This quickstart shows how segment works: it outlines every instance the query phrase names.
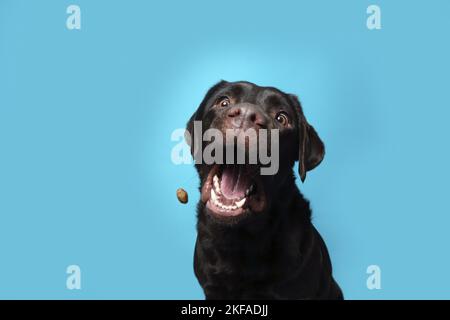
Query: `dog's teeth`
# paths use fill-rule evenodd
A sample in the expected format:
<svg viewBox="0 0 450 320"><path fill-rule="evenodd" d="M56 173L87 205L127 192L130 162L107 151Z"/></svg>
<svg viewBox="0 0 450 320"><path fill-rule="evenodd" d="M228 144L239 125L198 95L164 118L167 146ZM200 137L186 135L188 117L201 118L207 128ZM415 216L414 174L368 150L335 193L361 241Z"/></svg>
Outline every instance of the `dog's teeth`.
<svg viewBox="0 0 450 320"><path fill-rule="evenodd" d="M213 188L211 188L211 191L210 196L213 203L217 203L217 197L216 193L215 193Z"/></svg>
<svg viewBox="0 0 450 320"><path fill-rule="evenodd" d="M242 200L236 202L235 204L237 208L241 208L244 204L246 200L246 198L245 198L241 199Z"/></svg>
<svg viewBox="0 0 450 320"><path fill-rule="evenodd" d="M215 190L218 194L221 194L220 186L219 184L219 180L217 176L215 175L213 179L213 182Z"/></svg>
<svg viewBox="0 0 450 320"><path fill-rule="evenodd" d="M245 195L248 196L252 194L254 192L255 188L254 184L251 184L249 188L246 190Z"/></svg>
<svg viewBox="0 0 450 320"><path fill-rule="evenodd" d="M246 198L241 199L241 200L234 203L234 205L226 205L221 202L220 203L219 197L214 189L215 188L211 188L210 195L210 199L211 201L215 206L227 211L235 210L242 207L244 204L246 200Z"/></svg>

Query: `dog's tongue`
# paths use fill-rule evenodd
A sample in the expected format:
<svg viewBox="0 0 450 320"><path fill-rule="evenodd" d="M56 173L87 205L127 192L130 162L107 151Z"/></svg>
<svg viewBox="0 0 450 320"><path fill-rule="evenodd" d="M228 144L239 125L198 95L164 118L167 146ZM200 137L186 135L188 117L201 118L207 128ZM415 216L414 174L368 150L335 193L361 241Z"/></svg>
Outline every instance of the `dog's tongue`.
<svg viewBox="0 0 450 320"><path fill-rule="evenodd" d="M220 186L222 193L225 197L229 199L238 198L240 199L244 197L246 191L250 186L251 181L249 178L247 173L242 166L234 165L229 166L225 166L224 170L223 170L221 179Z"/></svg>

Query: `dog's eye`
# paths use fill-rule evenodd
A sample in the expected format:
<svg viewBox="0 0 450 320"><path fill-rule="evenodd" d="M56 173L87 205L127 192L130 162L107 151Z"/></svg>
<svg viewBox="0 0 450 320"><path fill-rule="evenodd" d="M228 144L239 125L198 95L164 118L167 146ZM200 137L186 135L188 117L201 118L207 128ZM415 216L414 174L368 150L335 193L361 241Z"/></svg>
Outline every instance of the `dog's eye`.
<svg viewBox="0 0 450 320"><path fill-rule="evenodd" d="M286 126L288 124L289 120L288 116L286 112L280 111L282 112L277 113L276 117L275 118L281 125Z"/></svg>
<svg viewBox="0 0 450 320"><path fill-rule="evenodd" d="M222 107L228 107L230 104L230 99L227 97L220 97L217 101L217 105L218 105Z"/></svg>

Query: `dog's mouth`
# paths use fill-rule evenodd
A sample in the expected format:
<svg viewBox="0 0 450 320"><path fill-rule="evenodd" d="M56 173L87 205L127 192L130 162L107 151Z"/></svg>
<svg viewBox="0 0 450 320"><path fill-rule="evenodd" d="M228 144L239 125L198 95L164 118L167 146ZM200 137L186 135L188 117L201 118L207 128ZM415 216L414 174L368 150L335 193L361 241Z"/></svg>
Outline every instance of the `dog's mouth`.
<svg viewBox="0 0 450 320"><path fill-rule="evenodd" d="M211 214L221 217L234 217L243 215L244 213L257 212L263 212L266 206L266 200L263 183L260 174L258 165L214 165L210 171L202 187L202 200Z"/></svg>

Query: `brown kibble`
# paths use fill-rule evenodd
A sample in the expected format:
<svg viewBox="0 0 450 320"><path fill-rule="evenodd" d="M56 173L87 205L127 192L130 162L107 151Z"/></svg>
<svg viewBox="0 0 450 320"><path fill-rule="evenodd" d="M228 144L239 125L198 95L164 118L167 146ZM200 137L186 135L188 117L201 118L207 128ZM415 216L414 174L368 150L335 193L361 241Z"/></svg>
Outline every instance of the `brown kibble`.
<svg viewBox="0 0 450 320"><path fill-rule="evenodd" d="M186 191L182 188L178 188L176 192L178 200L182 203L185 204L188 202L188 195Z"/></svg>

